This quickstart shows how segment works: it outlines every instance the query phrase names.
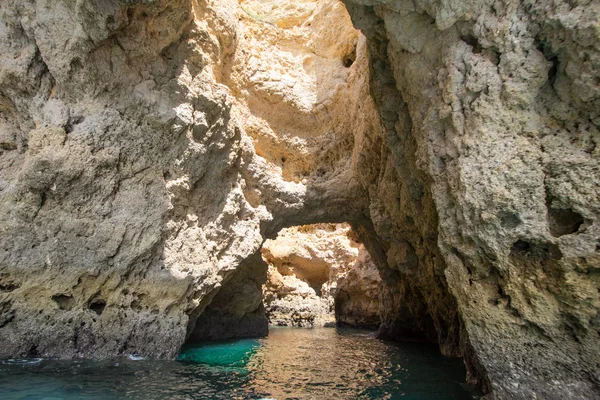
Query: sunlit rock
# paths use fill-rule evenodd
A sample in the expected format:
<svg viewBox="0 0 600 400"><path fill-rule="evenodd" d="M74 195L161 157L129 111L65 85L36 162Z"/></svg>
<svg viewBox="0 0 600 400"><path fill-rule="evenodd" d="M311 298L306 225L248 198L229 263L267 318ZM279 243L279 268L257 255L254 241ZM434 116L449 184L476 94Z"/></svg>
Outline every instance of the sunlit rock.
<svg viewBox="0 0 600 400"><path fill-rule="evenodd" d="M378 328L379 324L379 293L381 281L377 269L363 245L357 241L348 224L317 224L283 229L276 239L265 242L262 249L263 257L268 265L267 281L264 290L264 304L271 325L308 327L335 326L336 323L358 327Z"/></svg>

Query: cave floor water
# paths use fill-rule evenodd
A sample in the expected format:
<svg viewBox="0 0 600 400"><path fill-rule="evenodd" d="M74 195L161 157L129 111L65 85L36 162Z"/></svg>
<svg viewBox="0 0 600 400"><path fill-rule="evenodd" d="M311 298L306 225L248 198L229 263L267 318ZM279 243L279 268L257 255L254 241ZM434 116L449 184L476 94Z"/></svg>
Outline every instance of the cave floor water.
<svg viewBox="0 0 600 400"><path fill-rule="evenodd" d="M0 399L279 399L392 399L415 400L476 399L480 396L464 383L465 373L461 360L441 356L435 347L421 344L408 343L400 344L377 340L368 332L356 330L327 328L315 329L288 328L272 328L267 338L208 343L185 346L177 361L159 361L123 359L108 361L66 361L38 359L0 361Z"/></svg>

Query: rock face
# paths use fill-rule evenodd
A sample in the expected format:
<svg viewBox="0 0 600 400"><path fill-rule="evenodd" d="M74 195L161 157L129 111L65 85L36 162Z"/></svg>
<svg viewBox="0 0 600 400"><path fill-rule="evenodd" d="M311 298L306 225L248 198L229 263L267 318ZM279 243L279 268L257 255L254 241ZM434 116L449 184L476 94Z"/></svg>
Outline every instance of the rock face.
<svg viewBox="0 0 600 400"><path fill-rule="evenodd" d="M23 355L107 357L130 353L163 358L173 357L186 338L265 334L266 323L259 297L267 268L259 256L262 243L285 227L323 222L349 222L377 266L382 279L380 336L392 338L419 338L438 342L443 353L463 356L471 379L499 399L525 398L572 399L600 397L600 319L600 185L600 133L600 7L596 1L360 0L336 0L265 1L205 0L7 0L0 9L0 357Z"/></svg>
<svg viewBox="0 0 600 400"><path fill-rule="evenodd" d="M267 316L271 325L310 327L333 326L337 323L359 327L377 328L379 324L379 288L381 281L377 269L363 245L357 242L348 224L317 224L283 229L275 240L267 240L262 247L263 257L268 265L267 282L264 288L264 302Z"/></svg>
<svg viewBox="0 0 600 400"><path fill-rule="evenodd" d="M213 338L210 326L217 320L228 335L267 331L259 300L266 267L248 265L264 241L286 225L357 219L365 208L351 165L359 155L353 132L367 133L378 127L378 118L368 92L366 42L353 27L343 4L334 1L264 2L166 0L150 1L83 1L34 0L6 2L0 14L0 357L20 355L107 357L130 353L163 358L173 357L188 335ZM244 268L262 275L249 277ZM197 319L214 299L204 318Z"/></svg>
<svg viewBox="0 0 600 400"><path fill-rule="evenodd" d="M353 264L338 273L333 293L335 312L335 320L338 325L372 329L377 329L381 324L381 308L380 295L382 284L379 272L370 255L364 246L360 244L358 250L358 254Z"/></svg>
<svg viewBox="0 0 600 400"><path fill-rule="evenodd" d="M390 165L368 192L380 194L369 202L376 237L383 239L388 265L399 273L399 291L389 290L389 310L398 310L383 321L397 319L401 327L435 328L442 350L458 349L498 398L598 398L600 349L599 288L599 192L600 60L599 3L586 1L428 1L346 0L350 15L369 40L371 91L381 113ZM432 319L418 324L418 314Z"/></svg>

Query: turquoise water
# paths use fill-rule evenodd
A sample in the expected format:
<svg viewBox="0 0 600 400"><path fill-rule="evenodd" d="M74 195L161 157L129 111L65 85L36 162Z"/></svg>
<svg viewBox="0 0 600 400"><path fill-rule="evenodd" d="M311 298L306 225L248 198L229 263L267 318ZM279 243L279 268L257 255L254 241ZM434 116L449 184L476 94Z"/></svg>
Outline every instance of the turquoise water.
<svg viewBox="0 0 600 400"><path fill-rule="evenodd" d="M234 368L238 367L242 368L247 366L253 356L260 348L262 343L264 343L264 339L243 339L213 343L208 343L186 346L182 349L181 353L177 359L178 361L215 366L230 367ZM239 371L246 371L242 369Z"/></svg>
<svg viewBox="0 0 600 400"><path fill-rule="evenodd" d="M480 397L464 384L465 370L460 360L442 357L434 347L414 344L395 344L374 339L371 334L355 330L272 328L268 338L239 340L184 347L177 361L160 361L123 359L104 362L82 361L65 361L34 359L24 360L5 360L0 362L0 399L252 399L388 399L421 400L475 399Z"/></svg>

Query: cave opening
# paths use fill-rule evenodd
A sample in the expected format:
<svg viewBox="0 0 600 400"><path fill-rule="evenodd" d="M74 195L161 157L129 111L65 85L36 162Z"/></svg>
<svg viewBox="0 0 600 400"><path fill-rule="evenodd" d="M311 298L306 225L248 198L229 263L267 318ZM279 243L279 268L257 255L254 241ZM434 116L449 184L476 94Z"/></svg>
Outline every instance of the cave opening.
<svg viewBox="0 0 600 400"><path fill-rule="evenodd" d="M373 398L380 398L380 393L403 394L409 386L411 393L425 396L433 390L443 394L439 398L470 398L478 393L473 387L464 385L467 373L461 358L449 358L440 353L434 327L436 323L429 314L418 291L402 294L414 301L399 308L389 303L399 290L407 291L410 287L376 257L377 246L368 243L374 256L368 251L361 227L343 223L318 223L283 228L262 243L262 247L234 271L199 317L195 327L181 350L178 360L188 364L198 363L212 366L217 371L233 367L247 369L259 378L262 390L285 397L313 390L306 388L324 381L330 382L320 390L336 398L340 387L349 392L371 393ZM404 244L407 263L414 262L409 244ZM393 379L372 381L384 370ZM437 376L435 383L430 381L431 376ZM414 313L422 314L420 318L414 317ZM452 383L445 379L452 375ZM398 318L390 318L390 312Z"/></svg>
<svg viewBox="0 0 600 400"><path fill-rule="evenodd" d="M256 154L239 162L249 166L241 175L244 206L240 206L241 225L258 215L269 214L260 224L261 245L252 243L253 254L235 268L227 269L219 278L217 286L210 288L190 317L187 340L195 341L268 335L268 326L316 327L321 326L351 326L378 330L378 336L384 339L438 343L444 354L459 355L459 323L455 304L448 291L443 275L444 265L435 243L437 222L425 179L415 168L416 143L411 135L411 119L402 97L385 51L377 52L387 44L370 41L354 25L344 4L338 1L320 1L291 6L292 2L246 1L244 7L234 57L240 58L218 78L237 95L235 110L240 116L239 133L247 136ZM263 50L252 64L240 63L245 51L255 48L258 43ZM391 152L384 146L388 138L402 138L401 150ZM351 252L354 261L347 260Z"/></svg>
<svg viewBox="0 0 600 400"><path fill-rule="evenodd" d="M378 270L367 250L347 223L322 223L286 228L282 229L276 238L265 242L261 250L261 254L268 267L266 283L263 287L263 301L267 318L270 326L318 327L344 326L360 328L376 329L380 326L379 297L381 282Z"/></svg>
<svg viewBox="0 0 600 400"><path fill-rule="evenodd" d="M318 223L282 228L275 239L267 239L259 251L247 260L225 281L210 302L190 325L187 343L236 338L267 336L269 327L280 326L309 328L326 327L347 327L377 330L381 322L379 307L382 281L378 269L367 250L348 223Z"/></svg>

